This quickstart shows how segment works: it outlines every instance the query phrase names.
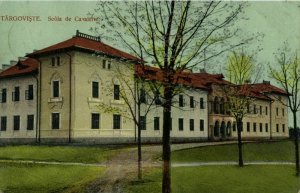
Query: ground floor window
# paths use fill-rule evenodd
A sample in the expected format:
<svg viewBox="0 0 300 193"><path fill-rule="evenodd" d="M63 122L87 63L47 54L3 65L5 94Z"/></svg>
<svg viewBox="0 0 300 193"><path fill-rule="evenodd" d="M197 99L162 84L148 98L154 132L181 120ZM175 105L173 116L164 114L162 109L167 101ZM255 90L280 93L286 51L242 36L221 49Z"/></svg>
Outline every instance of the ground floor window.
<svg viewBox="0 0 300 193"><path fill-rule="evenodd" d="M190 119L190 130L193 131L194 131L194 119Z"/></svg>
<svg viewBox="0 0 300 193"><path fill-rule="evenodd" d="M1 122L0 127L1 125L1 131L6 131L7 127L7 117L6 116L2 116L1 118Z"/></svg>
<svg viewBox="0 0 300 193"><path fill-rule="evenodd" d="M146 116L140 116L139 123L140 121L140 127L141 125L140 129L142 130L146 130Z"/></svg>
<svg viewBox="0 0 300 193"><path fill-rule="evenodd" d="M91 120L91 128L94 129L99 129L100 125L100 114L98 113L92 113Z"/></svg>
<svg viewBox="0 0 300 193"><path fill-rule="evenodd" d="M21 116L17 115L13 117L13 126L14 130L20 130L20 117Z"/></svg>
<svg viewBox="0 0 300 193"><path fill-rule="evenodd" d="M51 120L52 124L52 129L59 129L60 123L60 114L58 113L52 113L52 122Z"/></svg>
<svg viewBox="0 0 300 193"><path fill-rule="evenodd" d="M183 131L184 127L183 124L184 122L183 118L179 118L178 121L179 131Z"/></svg>
<svg viewBox="0 0 300 193"><path fill-rule="evenodd" d="M160 123L159 117L154 117L154 130L159 130L160 125L159 121Z"/></svg>
<svg viewBox="0 0 300 193"><path fill-rule="evenodd" d="M113 116L113 129L121 129L121 115L115 114Z"/></svg>
<svg viewBox="0 0 300 193"><path fill-rule="evenodd" d="M27 130L33 130L34 126L34 115L27 115Z"/></svg>
<svg viewBox="0 0 300 193"><path fill-rule="evenodd" d="M201 119L200 122L200 131L204 131L204 120Z"/></svg>

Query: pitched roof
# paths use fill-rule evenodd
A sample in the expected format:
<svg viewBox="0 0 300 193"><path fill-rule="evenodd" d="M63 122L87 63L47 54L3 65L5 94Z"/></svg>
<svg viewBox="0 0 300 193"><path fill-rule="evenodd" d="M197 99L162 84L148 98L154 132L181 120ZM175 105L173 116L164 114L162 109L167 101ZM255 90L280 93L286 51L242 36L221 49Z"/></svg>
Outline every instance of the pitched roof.
<svg viewBox="0 0 300 193"><path fill-rule="evenodd" d="M140 61L140 59L134 56L122 51L112 47L100 41L93 39L76 35L76 36L64 41L45 48L34 52L27 55L27 56L32 57L38 56L43 54L47 54L51 53L68 49L75 49L77 48L89 51L100 52L100 53L123 59L131 60ZM94 36L89 36L92 37Z"/></svg>
<svg viewBox="0 0 300 193"><path fill-rule="evenodd" d="M33 74L38 72L38 61L34 59L30 58L28 58L24 60L19 60L17 64L1 72L0 73L0 79L3 78L18 76L22 75Z"/></svg>

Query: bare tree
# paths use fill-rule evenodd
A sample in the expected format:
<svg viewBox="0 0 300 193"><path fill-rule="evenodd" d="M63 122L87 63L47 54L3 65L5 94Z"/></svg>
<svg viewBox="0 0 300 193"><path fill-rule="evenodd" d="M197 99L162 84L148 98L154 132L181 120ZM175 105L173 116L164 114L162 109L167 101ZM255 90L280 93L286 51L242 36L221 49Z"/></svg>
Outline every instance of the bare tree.
<svg viewBox="0 0 300 193"><path fill-rule="evenodd" d="M283 49L279 50L279 51L276 55L277 66L273 67L269 64L270 73L271 77L288 93L288 102L284 105L288 106L292 113L293 117L293 124L295 151L295 155L296 175L299 176L299 131L297 128L297 113L300 108L300 60L297 52L292 53L285 44Z"/></svg>
<svg viewBox="0 0 300 193"><path fill-rule="evenodd" d="M224 88L224 92L228 100L227 108L231 114L235 119L237 124L238 144L238 154L239 166L241 167L245 164L243 163L242 138L241 134L243 127L243 119L246 115L250 113L250 106L256 99L252 96L250 84L256 82L258 75L256 68L254 64L254 55L248 55L243 51L239 53L234 51L233 51L229 57L229 61L226 70L226 75L228 79L234 85L226 85L222 88Z"/></svg>
<svg viewBox="0 0 300 193"><path fill-rule="evenodd" d="M177 94L176 89L176 84L180 73L187 69L192 69L204 61L214 58L229 50L247 43L254 38L248 35L247 38L239 38L240 29L233 27L238 18L240 19L245 3L237 2L233 3L209 1L202 2L180 1L144 1L142 2L99 2L94 12L89 15L100 18L99 27L92 29L94 31L104 39L108 40L113 43L123 45L134 54L144 60L152 61L154 65L159 67L162 72L163 100L163 169L162 192L166 193L171 192L170 161L170 133L172 98ZM205 58L202 56L205 49Z"/></svg>
<svg viewBox="0 0 300 193"><path fill-rule="evenodd" d="M142 178L142 167L141 163L142 159L141 140L141 133L143 125L146 124L145 120L141 120L142 115L146 117L151 110L156 99L155 96L156 91L159 90L159 84L155 84L146 80L143 74L144 69L141 68L137 69L138 66L131 64L122 64L115 63L111 67L113 74L114 79L118 81L119 85L118 94L120 99L124 101L126 107L118 105L114 106L110 104L101 103L98 107L103 111L109 113L116 113L120 114L124 117L133 121L137 129L137 136L138 158L138 179L141 180ZM110 83L109 79L108 82L104 85L108 85L104 89L106 93L115 94L114 86ZM145 104L142 109L142 104Z"/></svg>

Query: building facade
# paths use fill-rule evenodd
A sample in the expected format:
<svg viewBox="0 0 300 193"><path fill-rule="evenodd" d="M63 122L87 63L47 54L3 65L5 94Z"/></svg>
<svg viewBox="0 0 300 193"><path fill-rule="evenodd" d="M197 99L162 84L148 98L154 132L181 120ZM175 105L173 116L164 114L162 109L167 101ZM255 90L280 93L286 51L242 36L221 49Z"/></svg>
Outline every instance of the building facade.
<svg viewBox="0 0 300 193"><path fill-rule="evenodd" d="M0 89L3 102L0 105L1 128L0 138L8 141L13 140L21 142L30 141L35 141L44 143L61 142L105 144L112 143L130 143L135 141L137 137L137 127L130 112L131 110L137 117L136 91L147 88L136 84L136 77L140 72L135 68L141 61L137 58L103 43L98 38L77 32L75 36L67 40L27 55L28 59L17 62L18 64L0 73ZM235 121L225 107L226 99L221 87L230 83L220 74L216 74L184 72L180 76L177 83L181 89L173 99L172 118L170 128L172 141L180 142L234 139L237 135ZM253 93L257 92L255 104L260 113L250 114L245 118L242 136L246 138L271 138L288 136L288 129L287 108L279 102L286 100L286 93L271 85L265 87L263 92L253 89ZM140 107L140 119L142 126L142 141L147 142L161 142L163 119L163 110L159 96L152 92L145 95ZM145 77L146 81L162 81L159 68L147 67L149 71ZM8 93L12 93L13 100L8 100ZM19 93L19 101L15 101L17 96L15 93ZM148 101L155 98L154 102ZM257 97L261 95L265 98Z"/></svg>

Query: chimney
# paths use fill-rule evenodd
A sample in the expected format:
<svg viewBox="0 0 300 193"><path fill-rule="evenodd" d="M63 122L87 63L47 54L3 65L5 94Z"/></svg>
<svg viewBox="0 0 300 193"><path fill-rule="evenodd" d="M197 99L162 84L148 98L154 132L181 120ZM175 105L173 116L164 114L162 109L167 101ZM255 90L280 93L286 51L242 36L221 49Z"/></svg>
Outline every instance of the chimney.
<svg viewBox="0 0 300 193"><path fill-rule="evenodd" d="M18 62L14 60L10 60L10 66L16 65L17 63Z"/></svg>
<svg viewBox="0 0 300 193"><path fill-rule="evenodd" d="M11 65L7 64L2 64L2 70L4 70L8 69Z"/></svg>
<svg viewBox="0 0 300 193"><path fill-rule="evenodd" d="M201 68L200 71L200 73L206 73L206 70L203 68Z"/></svg>
<svg viewBox="0 0 300 193"><path fill-rule="evenodd" d="M27 59L27 57L18 57L19 62L20 61L23 61Z"/></svg>
<svg viewBox="0 0 300 193"><path fill-rule="evenodd" d="M270 84L270 81L263 80L263 84Z"/></svg>

